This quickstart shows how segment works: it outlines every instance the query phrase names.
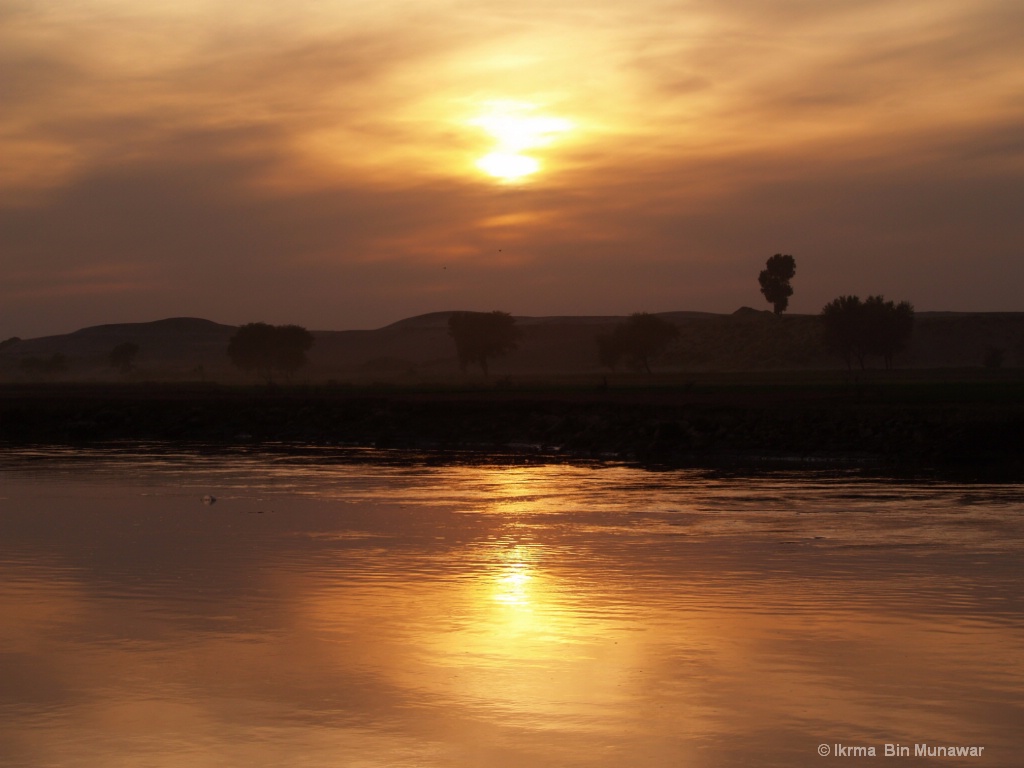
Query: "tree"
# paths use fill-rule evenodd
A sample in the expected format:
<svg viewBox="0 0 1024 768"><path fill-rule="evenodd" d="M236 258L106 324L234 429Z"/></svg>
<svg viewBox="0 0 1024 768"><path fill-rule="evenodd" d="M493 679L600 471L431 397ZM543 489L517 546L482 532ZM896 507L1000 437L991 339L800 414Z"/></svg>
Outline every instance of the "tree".
<svg viewBox="0 0 1024 768"><path fill-rule="evenodd" d="M759 279L761 290L767 301L773 305L775 314L780 315L787 309L789 297L794 293L789 281L795 276L796 268L793 255L775 254L767 260L765 269L760 272Z"/></svg>
<svg viewBox="0 0 1024 768"><path fill-rule="evenodd" d="M822 310L820 315L824 330L824 339L827 346L843 358L848 368L852 369L853 360L856 359L863 370L866 351L863 347L862 334L860 328L863 305L858 296L849 295L839 297L828 303Z"/></svg>
<svg viewBox="0 0 1024 768"><path fill-rule="evenodd" d="M109 356L109 363L111 367L118 369L121 373L126 374L132 369L136 357L138 356L140 349L137 344L130 342L124 342L114 347Z"/></svg>
<svg viewBox="0 0 1024 768"><path fill-rule="evenodd" d="M863 305L865 332L864 345L868 353L882 356L886 370L892 369L893 355L906 349L913 331L914 311L910 302L903 301L897 304L892 301L885 301L883 295L869 296Z"/></svg>
<svg viewBox="0 0 1024 768"><path fill-rule="evenodd" d="M448 320L449 332L454 341L460 366L464 372L469 364L479 364L485 377L489 375L489 359L502 355L517 348L519 330L515 325L515 319L508 313L495 310L489 313L481 312L454 312Z"/></svg>
<svg viewBox="0 0 1024 768"><path fill-rule="evenodd" d="M863 371L867 355L878 355L882 357L887 369L891 369L893 356L906 348L912 332L914 312L912 305L904 300L897 304L879 295L869 297L864 303L856 296L842 296L827 304L821 312L826 344L843 357L848 367L852 369L853 360L857 361Z"/></svg>
<svg viewBox="0 0 1024 768"><path fill-rule="evenodd" d="M273 326L262 322L241 326L230 340L227 353L232 362L242 370L255 372L271 384L275 371L288 376L306 364L306 352L313 346L314 338L306 329L296 325Z"/></svg>
<svg viewBox="0 0 1024 768"><path fill-rule="evenodd" d="M646 313L635 313L626 320L616 326L610 334L599 336L597 340L600 363L614 371L620 360L624 359L633 367L651 373L650 362L663 353L670 343L679 336L679 328L663 318Z"/></svg>

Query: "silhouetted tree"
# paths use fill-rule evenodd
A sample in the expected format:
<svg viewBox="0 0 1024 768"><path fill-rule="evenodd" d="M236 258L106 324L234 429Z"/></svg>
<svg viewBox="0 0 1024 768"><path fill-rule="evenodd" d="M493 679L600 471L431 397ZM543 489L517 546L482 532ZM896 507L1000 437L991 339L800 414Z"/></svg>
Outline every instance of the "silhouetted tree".
<svg viewBox="0 0 1024 768"><path fill-rule="evenodd" d="M271 384L275 371L288 376L306 364L306 352L313 346L314 338L306 329L296 325L273 326L265 323L250 323L239 328L230 340L227 353L232 362L242 370L255 372Z"/></svg>
<svg viewBox="0 0 1024 768"><path fill-rule="evenodd" d="M914 310L909 302L903 301L897 304L892 301L885 301L883 295L869 296L863 305L865 332L864 346L869 354L882 356L886 370L891 369L894 354L905 350L912 334L914 318Z"/></svg>
<svg viewBox="0 0 1024 768"><path fill-rule="evenodd" d="M759 279L761 290L767 301L773 305L775 314L780 315L787 309L789 297L794 293L789 281L795 276L796 268L793 255L775 254L767 260L765 269L760 272Z"/></svg>
<svg viewBox="0 0 1024 768"><path fill-rule="evenodd" d="M109 356L109 363L111 367L118 369L121 373L126 374L132 369L134 362L140 351L139 345L131 342L124 342L114 347Z"/></svg>
<svg viewBox="0 0 1024 768"><path fill-rule="evenodd" d="M826 344L834 351L841 355L851 370L854 359L864 370L866 357L870 355L882 356L887 369L891 368L894 354L905 349L912 333L914 312L912 305L905 301L896 304L879 295L869 297L864 303L856 296L842 296L827 304L821 312Z"/></svg>
<svg viewBox="0 0 1024 768"><path fill-rule="evenodd" d="M616 326L610 334L597 337L599 359L602 365L614 370L623 358L631 366L651 373L650 362L665 351L669 344L679 336L678 327L660 317L646 313L635 313L626 320Z"/></svg>
<svg viewBox="0 0 1024 768"><path fill-rule="evenodd" d="M14 336L0 342L0 350L13 346L21 342L21 337Z"/></svg>
<svg viewBox="0 0 1024 768"><path fill-rule="evenodd" d="M481 312L454 312L448 320L449 332L454 341L460 366L464 372L469 364L478 364L485 376L489 375L488 360L516 349L520 331L515 325L515 319L508 313L495 310L489 313Z"/></svg>
<svg viewBox="0 0 1024 768"><path fill-rule="evenodd" d="M852 369L855 358L863 370L866 351L863 344L862 322L863 304L857 295L839 296L822 309L820 317L824 328L824 339L827 346L842 357L847 365L848 369Z"/></svg>

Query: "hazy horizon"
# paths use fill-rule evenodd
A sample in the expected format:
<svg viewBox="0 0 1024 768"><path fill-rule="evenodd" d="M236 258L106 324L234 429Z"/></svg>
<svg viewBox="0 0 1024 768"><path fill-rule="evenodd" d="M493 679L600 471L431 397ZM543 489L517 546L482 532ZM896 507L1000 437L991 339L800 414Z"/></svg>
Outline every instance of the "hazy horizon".
<svg viewBox="0 0 1024 768"><path fill-rule="evenodd" d="M753 2L519 3L387 0L375 5L256 2L243 9L216 0L138 5L120 0L84 0L73 4L0 0L0 269L0 336L40 337L99 324L194 316L234 325L257 320L323 329L378 328L403 318L453 308L507 311L517 315L623 315L638 311L733 311L743 305L765 310L756 275L775 252L796 256L791 312L812 314L840 294L882 294L925 311L1024 311L1024 142L1024 56L1020 44L1024 7L1009 0L883 3L872 0Z"/></svg>
<svg viewBox="0 0 1024 768"><path fill-rule="evenodd" d="M226 323L215 318L201 317L189 315L175 315L147 319L92 323L54 332L30 336L11 334L3 336L2 341L13 336L26 340L68 335L84 330L108 326L148 325L156 323L177 320L199 320L230 327L237 327L252 322L266 322L261 317L239 323ZM383 330L393 325L431 315L444 314L462 311L490 311L488 310L467 310L460 308L432 311L394 319L378 325L362 327L309 327L308 330L314 333L338 333L352 331L368 331ZM529 315L511 313L513 317L521 319L542 320L558 318L625 318L633 313L611 314L589 314L569 315L565 314ZM745 305L730 312L715 312L699 310L655 310L649 313L658 315L687 314L729 316L743 309L751 309L771 315L771 310ZM984 310L978 312L947 310L915 310L916 315L933 315L1016 314L1016 311ZM785 312L789 316L815 316L819 313Z"/></svg>

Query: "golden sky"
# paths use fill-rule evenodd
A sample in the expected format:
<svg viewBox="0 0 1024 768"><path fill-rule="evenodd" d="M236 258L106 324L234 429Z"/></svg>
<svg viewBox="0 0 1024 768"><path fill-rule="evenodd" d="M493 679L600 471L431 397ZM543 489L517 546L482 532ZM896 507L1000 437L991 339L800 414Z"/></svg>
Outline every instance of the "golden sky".
<svg viewBox="0 0 1024 768"><path fill-rule="evenodd" d="M65 332L90 324L190 315L226 322L296 322L315 329L375 327L418 313L452 309L502 309L517 314L622 314L637 311L768 309L755 279L769 255L792 252L798 265L790 311L814 313L839 293L884 294L927 310L1024 310L1024 5L1017 0L721 0L601 2L479 0L230 2L226 0L0 0L0 337Z"/></svg>

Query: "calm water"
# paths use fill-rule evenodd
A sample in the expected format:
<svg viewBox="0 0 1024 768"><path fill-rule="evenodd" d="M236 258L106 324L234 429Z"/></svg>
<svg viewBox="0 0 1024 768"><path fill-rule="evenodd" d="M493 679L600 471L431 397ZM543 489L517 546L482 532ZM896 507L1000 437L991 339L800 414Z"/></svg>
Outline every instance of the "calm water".
<svg viewBox="0 0 1024 768"><path fill-rule="evenodd" d="M885 765L1024 765L1024 486L896 483L820 474L729 477L698 471L652 473L625 467L400 464L339 462L337 455L44 452L0 456L0 765L37 767L517 766L812 766L874 764L868 757L819 757L818 745L874 747L880 761L886 744L986 747L980 758L891 758Z"/></svg>

